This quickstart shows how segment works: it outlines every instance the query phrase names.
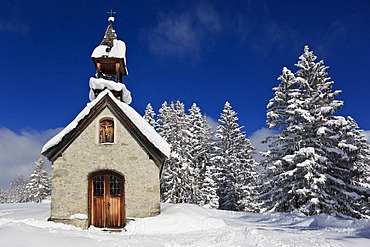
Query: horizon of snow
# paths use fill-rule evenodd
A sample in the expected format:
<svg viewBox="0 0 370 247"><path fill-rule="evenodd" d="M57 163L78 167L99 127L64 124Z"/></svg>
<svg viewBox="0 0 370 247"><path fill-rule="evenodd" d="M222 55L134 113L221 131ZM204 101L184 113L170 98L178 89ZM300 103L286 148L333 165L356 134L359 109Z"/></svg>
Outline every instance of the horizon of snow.
<svg viewBox="0 0 370 247"><path fill-rule="evenodd" d="M47 221L50 214L50 203L25 203L23 204L0 204L0 237L2 246L19 247L30 246L47 247L51 245L55 247L68 246L94 247L101 246L132 246L155 247L180 246L259 246L263 247L292 246L368 246L370 235L370 220L362 220L342 219L326 215L308 216L298 213L263 213L263 214L206 209L197 205L187 204L161 204L162 213L156 217L140 218L129 221L123 232L110 232L93 226L85 230L69 225Z"/></svg>
<svg viewBox="0 0 370 247"><path fill-rule="evenodd" d="M141 132L146 136L148 140L166 156L169 157L170 153L170 146L155 130L150 124L146 122L144 118L131 107L125 103L117 100L109 89L106 89L98 95L93 101L89 102L83 110L79 113L75 119L71 122L60 132L46 143L43 147L41 153L43 153L47 150L56 145L59 144L63 137L69 133L76 128L80 120L82 120L85 116L89 114L91 109L107 94L120 108Z"/></svg>

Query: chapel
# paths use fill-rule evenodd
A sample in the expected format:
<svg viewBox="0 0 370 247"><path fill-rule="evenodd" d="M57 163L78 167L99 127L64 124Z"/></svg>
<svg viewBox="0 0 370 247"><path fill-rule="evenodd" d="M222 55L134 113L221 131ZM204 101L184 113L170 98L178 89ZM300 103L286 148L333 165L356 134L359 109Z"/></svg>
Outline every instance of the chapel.
<svg viewBox="0 0 370 247"><path fill-rule="evenodd" d="M90 77L89 84L90 89L89 96L90 101L86 106L62 131L47 142L42 149L42 154L52 162L52 187L50 220L73 225L85 229L91 226L105 228L122 228L130 218L138 218L158 215L160 211L160 176L163 163L168 158L170 151L170 146L142 117L139 113L129 105L132 100L130 92L123 83L122 78L128 75L126 64L126 45L122 40L118 40L113 25L115 19L111 15L103 40L93 51L91 56L96 72L95 77Z"/></svg>

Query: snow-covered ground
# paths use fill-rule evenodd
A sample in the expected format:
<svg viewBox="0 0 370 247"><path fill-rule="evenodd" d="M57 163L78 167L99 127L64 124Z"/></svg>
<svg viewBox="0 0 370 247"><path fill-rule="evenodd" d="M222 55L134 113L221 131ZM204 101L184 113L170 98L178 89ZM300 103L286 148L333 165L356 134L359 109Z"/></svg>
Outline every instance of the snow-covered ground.
<svg viewBox="0 0 370 247"><path fill-rule="evenodd" d="M308 217L298 214L269 213L263 214L258 214L211 210L205 209L195 205L183 204L162 204L162 214L156 217L135 220L130 222L126 227L127 232L106 232L96 228L84 230L59 223L48 222L50 203L35 204L30 203L26 204L0 204L0 247L14 246L61 247L69 246L78 247L87 246L91 247L98 246L146 246L150 247L161 246L228 246L357 246L370 246L370 220L347 220L324 216Z"/></svg>

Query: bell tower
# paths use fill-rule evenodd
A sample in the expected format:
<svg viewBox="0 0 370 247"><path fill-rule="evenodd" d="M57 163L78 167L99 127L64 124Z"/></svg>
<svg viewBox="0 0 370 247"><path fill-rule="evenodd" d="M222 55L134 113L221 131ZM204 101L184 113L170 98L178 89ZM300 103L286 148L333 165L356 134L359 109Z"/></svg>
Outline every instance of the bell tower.
<svg viewBox="0 0 370 247"><path fill-rule="evenodd" d="M100 78L114 82L120 84L122 83L122 76L129 75L126 66L126 46L124 42L118 39L115 31L113 28L113 24L115 20L113 16L114 12L111 10L110 12L106 12L111 15L108 19L109 23L103 39L99 46L95 48L91 56L96 70L96 78ZM118 99L122 100L122 91L117 91L111 90ZM106 88L102 88L100 89L94 89L95 97L102 91Z"/></svg>

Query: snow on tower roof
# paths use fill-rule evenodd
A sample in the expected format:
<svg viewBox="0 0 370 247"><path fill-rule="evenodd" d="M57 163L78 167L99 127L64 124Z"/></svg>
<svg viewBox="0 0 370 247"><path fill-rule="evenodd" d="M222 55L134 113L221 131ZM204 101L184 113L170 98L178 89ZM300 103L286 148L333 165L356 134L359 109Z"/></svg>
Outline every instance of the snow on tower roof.
<svg viewBox="0 0 370 247"><path fill-rule="evenodd" d="M161 152L167 157L171 156L170 155L170 146L155 130L150 124L146 122L144 118L131 107L125 103L117 100L109 89L106 89L97 96L97 98L87 104L85 108L81 111L73 121L69 124L59 133L47 142L43 147L41 153L45 152L51 148L59 144L65 136L76 128L81 120L85 118L89 114L91 110L104 96L108 95L113 101L122 111L138 129L148 140L151 143Z"/></svg>
<svg viewBox="0 0 370 247"><path fill-rule="evenodd" d="M116 58L121 59L124 61L126 76L128 73L126 65L126 44L121 40L117 40L117 36L115 31L113 28L114 17L110 17L108 20L111 24L108 26L101 44L94 49L91 55L92 58Z"/></svg>
<svg viewBox="0 0 370 247"><path fill-rule="evenodd" d="M113 45L111 48L107 45L100 45L95 48L92 53L91 57L94 58L99 58L103 57L112 58L121 58L125 60L126 49L126 45L123 41L115 39L113 41ZM126 65L126 60L125 63Z"/></svg>
<svg viewBox="0 0 370 247"><path fill-rule="evenodd" d="M117 83L113 81L104 79L102 78L95 78L91 77L89 81L90 90L89 97L90 101L94 100L95 96L93 92L93 88L95 90L97 89L102 90L106 88L110 90L118 91L122 91L122 101L128 104L130 104L132 101L131 93L126 87L123 83Z"/></svg>

